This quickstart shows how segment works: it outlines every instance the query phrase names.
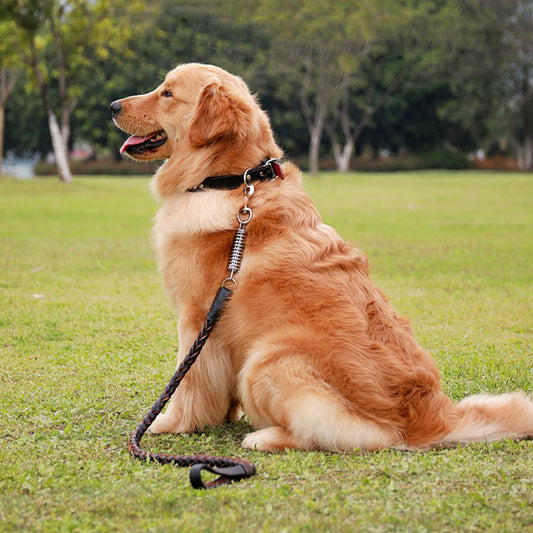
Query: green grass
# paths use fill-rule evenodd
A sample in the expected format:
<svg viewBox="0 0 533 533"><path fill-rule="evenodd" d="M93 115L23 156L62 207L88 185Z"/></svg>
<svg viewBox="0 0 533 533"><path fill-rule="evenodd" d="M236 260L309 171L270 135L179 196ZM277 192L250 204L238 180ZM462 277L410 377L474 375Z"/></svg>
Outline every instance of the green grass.
<svg viewBox="0 0 533 533"><path fill-rule="evenodd" d="M187 470L136 462L127 455L126 439L173 374L177 343L176 318L164 295L150 245L151 218L156 208L145 179L78 178L71 187L52 180L17 181L0 178L0 491L0 531L276 531L533 531L533 442L508 442L417 454L388 451L358 455L293 452L271 455L239 449L240 440L250 427L244 422L188 437L162 436L142 440L150 449L180 453L202 452L247 457L258 466L256 478L212 491L193 491L188 485ZM411 318L418 339L435 354L446 390L455 400L469 394L522 389L533 394L533 175L422 172L401 174L322 175L305 183L327 222L369 254L374 279L387 292L398 311Z"/></svg>

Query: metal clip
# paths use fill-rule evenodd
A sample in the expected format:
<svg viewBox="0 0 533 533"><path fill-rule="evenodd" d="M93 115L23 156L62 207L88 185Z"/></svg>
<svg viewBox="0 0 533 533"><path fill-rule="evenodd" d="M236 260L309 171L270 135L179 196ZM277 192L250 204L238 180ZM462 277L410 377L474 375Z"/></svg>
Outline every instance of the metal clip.
<svg viewBox="0 0 533 533"><path fill-rule="evenodd" d="M244 192L244 205L239 211L237 215L239 226L235 234L229 263L227 269L230 273L229 277L223 280L222 286L230 291L230 284L233 284L233 289L236 287L237 283L233 276L240 270L247 232L246 231L246 225L253 219L253 211L248 205L248 201L255 191L253 184L248 182L248 175L249 169L244 174L244 181L245 185Z"/></svg>

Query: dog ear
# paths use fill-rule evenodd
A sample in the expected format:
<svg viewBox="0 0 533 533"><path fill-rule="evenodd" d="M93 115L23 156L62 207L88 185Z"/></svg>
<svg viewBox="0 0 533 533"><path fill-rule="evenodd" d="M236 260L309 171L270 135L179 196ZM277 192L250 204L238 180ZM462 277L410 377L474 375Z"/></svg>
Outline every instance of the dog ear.
<svg viewBox="0 0 533 533"><path fill-rule="evenodd" d="M222 138L231 138L234 142L247 137L251 123L252 110L248 104L243 98L236 94L232 94L228 89L219 83L215 82L205 86L199 96L189 132L189 137L192 144L196 146L202 146L213 143Z"/></svg>

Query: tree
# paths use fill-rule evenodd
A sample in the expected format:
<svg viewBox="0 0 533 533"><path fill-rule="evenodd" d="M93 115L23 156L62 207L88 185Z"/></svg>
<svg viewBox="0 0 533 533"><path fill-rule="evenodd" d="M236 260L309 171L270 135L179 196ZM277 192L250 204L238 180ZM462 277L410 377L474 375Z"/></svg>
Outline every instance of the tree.
<svg viewBox="0 0 533 533"><path fill-rule="evenodd" d="M123 2L112 2L108 0L6 0L0 11L0 15L10 19L16 26L16 36L23 59L32 74L45 108L52 144L60 179L65 182L72 182L72 177L69 165L69 145L71 130L71 117L79 102L79 97L85 82L91 75L91 62L88 58L94 54L104 56L109 56L109 48L115 44L121 30L117 13L126 8Z"/></svg>
<svg viewBox="0 0 533 533"><path fill-rule="evenodd" d="M18 71L1 65L0 70L0 175L2 172L2 164L4 141L5 119L5 109L7 102L7 100L11 94L15 86L16 80L18 76Z"/></svg>
<svg viewBox="0 0 533 533"><path fill-rule="evenodd" d="M439 54L434 54L434 67L441 77L448 80L453 96L441 109L441 113L466 127L480 146L489 149L494 146L514 152L523 171L533 168L533 47L531 39L533 28L533 3L529 0L447 0L433 23L432 32Z"/></svg>
<svg viewBox="0 0 533 533"><path fill-rule="evenodd" d="M425 83L429 74L419 66L423 57L432 47L425 31L427 21L438 8L434 0L402 0L393 2L381 1L366 5L363 12L366 18L361 22L358 17L358 26L349 25L349 33L366 30L369 37L366 48L366 53L355 59L356 63L348 72L349 81L339 87L338 98L332 100L325 127L329 137L338 170L346 172L358 141L363 132L369 125L378 110L389 101L394 93L405 83Z"/></svg>
<svg viewBox="0 0 533 533"><path fill-rule="evenodd" d="M6 109L6 120L5 124L6 132L4 143L5 149L22 156L28 156L37 153L42 157L53 151L50 138L47 117L38 90L35 88L28 72L21 68L17 83L17 88L10 97Z"/></svg>
<svg viewBox="0 0 533 533"><path fill-rule="evenodd" d="M360 68L358 74L358 79L346 84L337 100L332 102L329 112L329 118L325 124L325 129L329 137L337 168L340 172L347 172L354 150L359 139L364 130L369 124L377 111L384 105L403 80L406 70L401 68L403 61L395 61L387 55L375 59L375 55L372 52L363 64L372 66L369 68Z"/></svg>
<svg viewBox="0 0 533 533"><path fill-rule="evenodd" d="M2 161L4 150L5 112L7 101L13 90L20 70L15 66L16 62L13 59L15 55L15 47L12 35L14 29L12 23L6 22L0 22L0 175L2 172Z"/></svg>
<svg viewBox="0 0 533 533"><path fill-rule="evenodd" d="M212 62L244 78L269 112L279 140L292 157L308 157L310 170L317 171L319 158L332 148L338 169L347 170L352 155L364 145L377 148L425 150L435 147L466 149L496 146L517 154L523 168L529 167L533 158L532 33L532 0L295 0L250 1L196 0L188 3L158 0L142 5L142 17L138 17L138 0L0 0L0 67L4 66L4 87L12 88L13 65L25 64L17 80L24 90L11 95L7 115L6 147L49 150L50 141L42 135L42 113L46 116L55 152L62 149L68 163L68 146L73 139L86 140L99 150L120 145L120 134L109 119L108 102L124 96L149 90L176 64L189 61ZM39 94L43 112L29 96Z"/></svg>
<svg viewBox="0 0 533 533"><path fill-rule="evenodd" d="M519 166L521 170L533 170L533 24L533 2L525 0L515 2L515 12L509 17L503 37L504 47L510 51L504 62L502 76L502 93L505 99L508 125L516 151Z"/></svg>
<svg viewBox="0 0 533 533"><path fill-rule="evenodd" d="M434 9L437 0L339 0L335 2L324 2L320 0L308 0L300 1L273 0L260 3L253 13L253 18L273 30L273 63L277 72L291 79L296 87L300 108L309 132L309 167L311 172L317 172L322 135L324 130L328 135L338 167L346 171L357 140L375 113L398 87L408 72L412 71L416 62L408 47L414 43L420 48L420 34L424 29L424 17ZM368 58L376 60L375 68L381 69L380 76L364 77ZM241 1L237 9L246 8Z"/></svg>
<svg viewBox="0 0 533 533"><path fill-rule="evenodd" d="M359 59L367 52L371 38L371 30L368 24L368 12L370 4L362 1L356 2L346 0L330 3L319 0L311 0L288 2L284 0L276 0L260 4L253 15L255 20L273 30L272 63L278 76L289 77L300 88L297 92L300 108L309 132L309 169L313 174L318 171L321 140L329 111L332 103L344 90L358 64Z"/></svg>

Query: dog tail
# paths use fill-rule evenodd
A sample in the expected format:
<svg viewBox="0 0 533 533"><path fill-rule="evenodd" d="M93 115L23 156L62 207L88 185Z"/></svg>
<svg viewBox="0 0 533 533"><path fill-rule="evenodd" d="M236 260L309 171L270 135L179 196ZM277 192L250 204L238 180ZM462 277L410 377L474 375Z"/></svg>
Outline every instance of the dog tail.
<svg viewBox="0 0 533 533"><path fill-rule="evenodd" d="M530 398L522 393L510 393L495 396L487 395L477 395L464 399L454 406L451 413L451 431L438 442L435 446L451 446L473 442L491 442L506 438L517 439L533 439L533 404Z"/></svg>

